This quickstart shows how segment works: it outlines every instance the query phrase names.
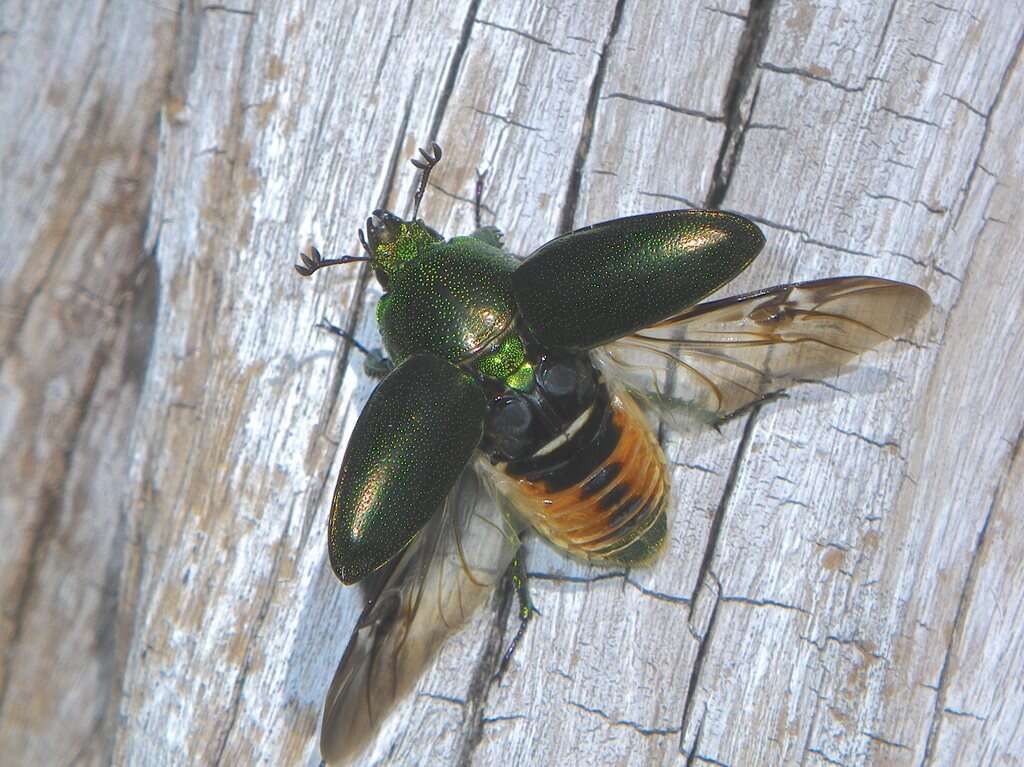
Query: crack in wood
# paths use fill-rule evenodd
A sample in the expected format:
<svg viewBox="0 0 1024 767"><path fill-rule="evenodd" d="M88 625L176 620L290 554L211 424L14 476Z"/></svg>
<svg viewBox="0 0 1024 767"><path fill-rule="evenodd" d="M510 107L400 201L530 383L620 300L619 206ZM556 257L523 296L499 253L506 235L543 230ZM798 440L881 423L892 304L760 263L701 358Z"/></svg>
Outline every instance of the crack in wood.
<svg viewBox="0 0 1024 767"><path fill-rule="evenodd" d="M848 93L858 93L862 92L866 89L866 85L852 86L832 79L804 68L798 67L785 67L773 64L769 62L762 62L758 64L758 68L776 73L793 75L825 84Z"/></svg>
<svg viewBox="0 0 1024 767"><path fill-rule="evenodd" d="M662 100L646 98L625 93L613 92L601 97L602 100L619 99L649 106L654 106L675 113L699 118L712 123L724 123L724 116L711 114L698 110L679 106Z"/></svg>
<svg viewBox="0 0 1024 767"><path fill-rule="evenodd" d="M443 86L438 98L437 106L428 135L428 144L436 140L457 80L469 43L474 24L478 22L479 7L481 0L471 0L461 30L459 40L453 53L452 61L445 78Z"/></svg>
<svg viewBox="0 0 1024 767"><path fill-rule="evenodd" d="M210 5L204 6L201 9L202 12L219 12L231 15L239 15L243 16L254 17L257 15L255 11L243 9L234 8L220 4L214 4Z"/></svg>
<svg viewBox="0 0 1024 767"><path fill-rule="evenodd" d="M627 574L623 571L616 571L612 572L603 572L590 576L576 576L559 574L536 572L528 572L528 578L536 580L573 583L593 583L605 580L620 578L624 578Z"/></svg>
<svg viewBox="0 0 1024 767"><path fill-rule="evenodd" d="M528 573L528 577L533 580L581 584L590 584L609 580L622 579L623 584L631 587L642 595L655 599L675 604L691 604L691 597L666 593L645 587L631 578L628 571L613 571L611 572L600 572L593 575L577 576L560 574L533 572Z"/></svg>
<svg viewBox="0 0 1024 767"><path fill-rule="evenodd" d="M941 128L940 124L934 121L921 117L900 112L888 106L883 105L878 107L876 111L882 112L890 114L899 119L935 128Z"/></svg>
<svg viewBox="0 0 1024 767"><path fill-rule="evenodd" d="M601 709L587 706L581 703L571 700L565 700L566 704L590 714L598 716L613 726L621 726L626 727L645 737L656 736L674 735L681 731L678 727L667 728L647 727L631 720L617 719Z"/></svg>
<svg viewBox="0 0 1024 767"><path fill-rule="evenodd" d="M610 50L617 37L626 0L617 0L614 8L609 30L602 45L584 112L581 131L561 211L560 221L557 234L565 234L573 229L577 210L583 170L591 149L597 109L601 90L605 78Z"/></svg>
<svg viewBox="0 0 1024 767"><path fill-rule="evenodd" d="M970 112L976 115L984 120L987 119L988 115L972 105L964 99L956 96L945 91L942 95L967 109Z"/></svg>
<svg viewBox="0 0 1024 767"><path fill-rule="evenodd" d="M693 610L697 603L698 591L709 578L717 580L710 568L715 552L726 510L732 496L738 476L740 466L749 451L753 430L761 405L755 405L748 416L740 442L732 462L721 497L710 526L707 542L691 598L690 614L692 622ZM721 589L719 585L706 630L700 638L696 655L684 699L679 751L692 757L697 745L687 751L684 742L693 708L696 688L710 642L721 600Z"/></svg>
<svg viewBox="0 0 1024 767"><path fill-rule="evenodd" d="M699 746L707 716L707 703L705 702L704 708L694 738L693 746L687 755L686 767L692 767L694 760L697 756L697 751ZM683 739L685 736L685 727L682 727L679 748L680 752L683 753Z"/></svg>
<svg viewBox="0 0 1024 767"><path fill-rule="evenodd" d="M899 452L900 447L899 443L891 440L882 441L873 439L867 436L851 430L845 430L833 424L830 426L835 431L845 436L850 436L865 442L868 444L880 449L887 449L893 451L902 458L902 456Z"/></svg>
<svg viewBox="0 0 1024 767"><path fill-rule="evenodd" d="M727 193L742 146L745 128L753 113L757 95L757 86L745 119L742 114L742 103L753 81L770 32L770 23L775 0L751 0L749 12L739 43L724 101L725 129L714 166L711 185L706 198L706 208L718 209Z"/></svg>
<svg viewBox="0 0 1024 767"><path fill-rule="evenodd" d="M871 741L878 743L890 748L908 751L912 750L908 745L892 740L886 738L880 735L865 730L860 732Z"/></svg>
<svg viewBox="0 0 1024 767"><path fill-rule="evenodd" d="M731 18L746 22L748 17L741 13L709 6L703 6L703 9L709 12L722 15Z"/></svg>
<svg viewBox="0 0 1024 767"><path fill-rule="evenodd" d="M735 603L755 607L770 607L779 608L784 610L797 612L807 616L813 615L812 611L802 607L770 599L758 599L736 595L730 595L720 594L719 601L723 603Z"/></svg>
<svg viewBox="0 0 1024 767"><path fill-rule="evenodd" d="M507 715L500 715L488 717L483 717L481 721L484 726L508 721L527 720L531 717L524 714L511 714Z"/></svg>
<svg viewBox="0 0 1024 767"><path fill-rule="evenodd" d="M215 767L221 764L226 748L236 724L241 705L242 696L249 672L252 667L255 653L262 652L262 647L256 640L264 625L278 586L283 582L280 577L281 563L286 550L290 550L286 535L282 535L274 548L273 561L267 580L269 587L251 626L241 669L236 678L227 712L228 719L221 738L214 751L214 756L210 763ZM291 530L296 504L289 505L289 512L284 527L285 531Z"/></svg>
<svg viewBox="0 0 1024 767"><path fill-rule="evenodd" d="M964 629L963 621L972 600L980 566L980 554L986 543L989 526L993 513L1001 501L1006 484L1002 482L994 493L975 543L966 577L960 592L952 626L940 670L936 694L923 756L919 767L924 767L932 762L942 723L942 712L947 709L948 688L950 673L950 664L955 648L961 641Z"/></svg>
<svg viewBox="0 0 1024 767"><path fill-rule="evenodd" d="M663 199L681 203L685 205L689 208L695 209L701 207L698 203L679 195L664 193L659 193L641 190L637 193L642 197L648 197L654 199Z"/></svg>
<svg viewBox="0 0 1024 767"><path fill-rule="evenodd" d="M797 235L803 244L815 246L840 253L873 259L878 259L878 254L840 245L815 238L806 230L790 225L772 221L762 217L748 213L746 217L755 222L771 228ZM903 255L894 252L893 255ZM922 261L919 265L925 265Z"/></svg>
<svg viewBox="0 0 1024 767"><path fill-rule="evenodd" d="M72 461L95 397L101 374L109 359L110 342L100 344L90 359L85 377L83 390L77 399L77 405L66 431L67 438L59 452L57 460L50 460L50 470L43 481L37 506L38 514L30 534L29 559L24 568L24 576L10 613L11 629L0 662L0 714L6 709L12 665L21 641L25 618L33 595L38 586L39 572L59 525L63 501L73 498L67 487Z"/></svg>
<svg viewBox="0 0 1024 767"><path fill-rule="evenodd" d="M484 713L487 695L495 679L495 675L503 656L506 628L510 615L515 590L509 578L505 578L497 590L493 619L489 623L489 631L488 636L473 673L467 694L462 723L464 734L456 765L460 767L469 767L474 752L482 740L484 732Z"/></svg>
<svg viewBox="0 0 1024 767"><path fill-rule="evenodd" d="M830 765L836 765L836 767L847 767L843 762L830 757L822 750L818 748L805 748L806 753L813 754L817 756Z"/></svg>
<svg viewBox="0 0 1024 767"><path fill-rule="evenodd" d="M1001 103L1013 71L1019 63L1024 47L1024 32L1018 39L1014 52L1000 78L998 88L992 104L984 115L984 128L982 137L965 184L961 189L960 204L952 223L952 229L956 229L959 223L960 217L970 196L977 170L981 168L988 176L993 175L981 166L981 161L986 149L990 135L991 117Z"/></svg>
<svg viewBox="0 0 1024 767"><path fill-rule="evenodd" d="M887 39L890 27L898 0L892 0L877 44L875 47L875 58L874 63L877 64L883 52L885 43Z"/></svg>
<svg viewBox="0 0 1024 767"><path fill-rule="evenodd" d="M515 120L513 118L497 113L473 108L474 112L480 115L493 118L513 127L517 127L528 131L539 132L540 129Z"/></svg>
<svg viewBox="0 0 1024 767"><path fill-rule="evenodd" d="M556 53L569 54L573 53L567 50L555 47L551 42L540 37L518 29L487 20L477 19L478 24L514 34L539 45L543 46Z"/></svg>
<svg viewBox="0 0 1024 767"><path fill-rule="evenodd" d="M449 704L455 705L461 707L466 705L467 701L456 696L451 696L438 693L433 693L426 691L420 691L416 693L416 697L421 698L425 698L438 701Z"/></svg>

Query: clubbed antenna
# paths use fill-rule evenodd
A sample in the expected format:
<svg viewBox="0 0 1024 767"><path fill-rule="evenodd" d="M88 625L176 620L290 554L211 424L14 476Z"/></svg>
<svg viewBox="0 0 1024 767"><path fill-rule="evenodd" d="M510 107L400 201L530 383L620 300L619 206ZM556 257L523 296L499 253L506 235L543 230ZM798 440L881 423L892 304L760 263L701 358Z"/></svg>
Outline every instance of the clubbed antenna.
<svg viewBox="0 0 1024 767"><path fill-rule="evenodd" d="M413 217L415 219L418 215L418 209L425 191L431 170L439 163L442 157L442 151L440 146L436 142L432 142L431 147L432 155L422 148L418 149L423 159L420 159L415 157L411 159L411 163L422 172L419 181L415 195L415 201Z"/></svg>
<svg viewBox="0 0 1024 767"><path fill-rule="evenodd" d="M309 255L305 253L300 253L300 258L303 264L294 264L295 268L298 273L303 276L309 276L319 269L328 266L344 264L355 262L363 262L374 260L368 257L346 256L336 259L323 259L320 253L315 247L311 247Z"/></svg>

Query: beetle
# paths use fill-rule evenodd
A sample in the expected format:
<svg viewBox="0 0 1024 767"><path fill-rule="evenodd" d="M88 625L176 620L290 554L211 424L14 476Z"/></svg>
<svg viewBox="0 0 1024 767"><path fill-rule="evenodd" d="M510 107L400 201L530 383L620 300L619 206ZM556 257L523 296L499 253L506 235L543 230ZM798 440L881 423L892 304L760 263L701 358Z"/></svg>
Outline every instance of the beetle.
<svg viewBox="0 0 1024 767"><path fill-rule="evenodd" d="M521 262L505 250L499 229L479 226L481 180L477 184L477 230L446 239L417 216L430 173L443 154L436 143L411 161L420 171L411 220L377 209L358 233L366 255L324 259L314 248L295 268L305 277L329 265L366 261L384 290L375 314L390 363L372 356L379 369L390 370L371 395L352 432L332 499L327 548L334 573L348 585L382 571L334 677L324 708L320 748L328 764L348 761L368 743L378 722L412 686L446 638L463 625L507 573L519 591L521 624L504 664L532 613L518 550L521 531L530 527L556 547L585 562L632 567L650 564L666 542L669 482L665 459L648 417L675 424L712 423L751 406L794 380L831 375L877 344L909 332L930 306L929 296L916 286L875 277L852 276L793 283L700 304L749 265L766 242L757 225L740 215L714 210L677 210L637 215L588 226L546 242Z"/></svg>

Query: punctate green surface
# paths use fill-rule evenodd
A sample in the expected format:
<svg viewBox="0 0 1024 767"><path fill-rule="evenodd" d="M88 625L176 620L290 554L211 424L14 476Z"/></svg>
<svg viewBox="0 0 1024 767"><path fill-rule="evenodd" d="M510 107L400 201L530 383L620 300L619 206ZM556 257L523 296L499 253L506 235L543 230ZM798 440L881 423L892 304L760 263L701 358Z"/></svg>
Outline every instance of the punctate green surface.
<svg viewBox="0 0 1024 767"><path fill-rule="evenodd" d="M640 215L602 223L564 235L540 247L512 275L513 290L523 318L535 337L547 346L582 349L597 346L659 322L687 308L732 279L752 261L766 241L758 228L742 216L717 211L683 210Z"/></svg>
<svg viewBox="0 0 1024 767"><path fill-rule="evenodd" d="M401 364L374 390L353 431L333 497L328 532L328 549L333 570L344 583L354 583L395 556L437 511L482 437L486 406L483 392L476 383L467 375L433 354L416 354Z"/></svg>
<svg viewBox="0 0 1024 767"><path fill-rule="evenodd" d="M501 336L513 323L516 308L509 280L517 262L496 248L474 237L455 237L447 241L428 245L419 257L405 264L390 280L387 293L378 306L377 317L385 346L394 361L399 362L417 351L429 351L453 363L480 352L491 342Z"/></svg>

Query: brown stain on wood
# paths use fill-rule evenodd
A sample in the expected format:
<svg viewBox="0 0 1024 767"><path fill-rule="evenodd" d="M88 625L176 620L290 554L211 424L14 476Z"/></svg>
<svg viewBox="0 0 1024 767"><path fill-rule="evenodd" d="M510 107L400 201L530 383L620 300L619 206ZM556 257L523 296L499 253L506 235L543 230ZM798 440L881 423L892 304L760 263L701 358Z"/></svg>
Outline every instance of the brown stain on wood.
<svg viewBox="0 0 1024 767"><path fill-rule="evenodd" d="M271 118L276 112L278 108L278 99L277 94L273 94L268 99L261 103L256 107L257 119L257 126L259 130L265 130Z"/></svg>
<svg viewBox="0 0 1024 767"><path fill-rule="evenodd" d="M68 95L68 84L60 82L52 82L46 92L46 101L47 105L55 109L60 109L66 104Z"/></svg>
<svg viewBox="0 0 1024 767"><path fill-rule="evenodd" d="M873 553L877 551L881 542L881 533L876 530L869 530L862 535L858 548L869 554Z"/></svg>
<svg viewBox="0 0 1024 767"><path fill-rule="evenodd" d="M268 59L266 70L266 78L270 81L276 81L281 79L287 71L280 56L273 54Z"/></svg>
<svg viewBox="0 0 1024 767"><path fill-rule="evenodd" d="M796 14L787 19L785 23L786 28L798 35L803 36L809 35L814 25L816 15L816 11L814 6L808 3L801 3L796 6L797 10Z"/></svg>
<svg viewBox="0 0 1024 767"><path fill-rule="evenodd" d="M845 559L845 555L843 551L837 548L829 547L821 557L822 566L825 570L832 571L837 571L843 566Z"/></svg>

